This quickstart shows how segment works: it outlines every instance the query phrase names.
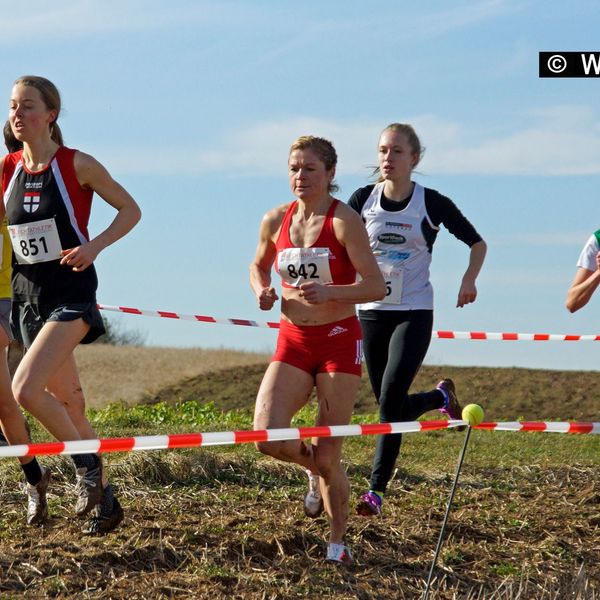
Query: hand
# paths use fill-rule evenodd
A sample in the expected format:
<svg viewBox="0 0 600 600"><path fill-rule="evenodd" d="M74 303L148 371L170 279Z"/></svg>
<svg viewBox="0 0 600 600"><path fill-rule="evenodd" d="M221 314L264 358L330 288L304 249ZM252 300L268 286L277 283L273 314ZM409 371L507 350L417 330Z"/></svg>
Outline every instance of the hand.
<svg viewBox="0 0 600 600"><path fill-rule="evenodd" d="M98 253L90 242L74 248L61 251L62 258L59 264L71 267L73 271L78 272L83 271L91 265L97 257Z"/></svg>
<svg viewBox="0 0 600 600"><path fill-rule="evenodd" d="M260 310L270 310L279 298L274 288L271 287L267 288L263 288L258 298L258 302Z"/></svg>
<svg viewBox="0 0 600 600"><path fill-rule="evenodd" d="M471 303L475 301L477 296L477 290L474 282L467 280L463 280L459 291L457 303L457 307L461 308L467 304Z"/></svg>
<svg viewBox="0 0 600 600"><path fill-rule="evenodd" d="M313 282L309 282L299 285L300 293L300 297L304 298L309 304L321 304L331 300L331 290L329 287L319 283Z"/></svg>

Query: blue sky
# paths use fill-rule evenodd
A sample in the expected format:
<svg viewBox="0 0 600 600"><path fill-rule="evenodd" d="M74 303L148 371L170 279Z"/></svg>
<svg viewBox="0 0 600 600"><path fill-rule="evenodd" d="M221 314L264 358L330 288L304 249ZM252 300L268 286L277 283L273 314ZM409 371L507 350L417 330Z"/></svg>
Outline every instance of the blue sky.
<svg viewBox="0 0 600 600"><path fill-rule="evenodd" d="M22 74L42 74L55 82L64 96L60 122L67 144L96 156L136 198L144 211L142 223L124 240L105 251L98 259L100 303L225 317L276 320L278 314L259 312L246 280L261 217L268 208L289 200L286 163L289 145L300 134L330 137L339 152L339 199L346 200L356 188L367 184L380 130L394 120L413 123L427 150L415 179L451 197L487 240L490 252L479 281L479 300L465 309L454 308L469 250L443 230L434 248L432 279L435 291L435 329L564 333L599 333L600 295L578 314L569 315L563 305L581 246L600 223L600 136L599 79L538 79L538 51L598 51L600 12L596 1L575 0L569 3L511 0L405 3L350 1L329 2L68 0L60 2L31 2L25 14L6 9L0 22L0 42L5 58L0 65L7 106L12 82ZM437 340L433 342L426 362L443 364L597 369L600 364L599 343L474 342ZM271 352L275 331L108 314L125 327L145 331L151 345L225 347ZM113 214L98 200L92 213L91 233L100 232Z"/></svg>

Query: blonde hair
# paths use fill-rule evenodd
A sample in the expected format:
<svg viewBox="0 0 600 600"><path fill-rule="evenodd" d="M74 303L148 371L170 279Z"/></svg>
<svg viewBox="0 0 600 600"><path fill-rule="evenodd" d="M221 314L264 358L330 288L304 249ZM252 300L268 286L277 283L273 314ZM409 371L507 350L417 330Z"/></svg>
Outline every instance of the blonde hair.
<svg viewBox="0 0 600 600"><path fill-rule="evenodd" d="M418 165L422 158L425 150L421 143L419 138L414 129L411 125L403 123L392 123L384 128L381 133L380 136L387 131L391 131L404 134L406 137L412 152L416 157L416 161L413 169ZM384 181L381 176L379 167L376 167L373 172L373 176L378 176L378 182Z"/></svg>
<svg viewBox="0 0 600 600"><path fill-rule="evenodd" d="M332 142L324 138L313 136L301 136L291 145L289 154L296 150L310 150L315 153L320 161L324 164L326 171L332 171L337 165L337 154ZM328 189L329 193L338 192L340 187L332 180L329 184Z"/></svg>
<svg viewBox="0 0 600 600"><path fill-rule="evenodd" d="M27 75L18 78L13 85L22 85L32 87L38 90L45 105L48 110L56 110L57 114L55 120L50 125L50 131L51 139L60 146L64 145L62 133L57 123L61 108L61 99L60 94L56 86L49 80L41 76Z"/></svg>

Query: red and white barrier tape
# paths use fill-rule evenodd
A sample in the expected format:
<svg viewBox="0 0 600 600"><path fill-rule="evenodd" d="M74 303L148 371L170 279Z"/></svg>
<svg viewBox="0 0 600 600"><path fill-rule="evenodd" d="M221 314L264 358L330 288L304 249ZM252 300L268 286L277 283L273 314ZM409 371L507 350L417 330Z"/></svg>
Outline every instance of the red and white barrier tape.
<svg viewBox="0 0 600 600"><path fill-rule="evenodd" d="M168 449L304 439L316 437L344 437L396 433L411 433L445 429L467 425L467 421L457 420L433 420L429 421L335 426L321 426L264 430L251 430L145 436L28 444L0 447L0 458L45 455L69 455L87 453L123 452ZM500 431L529 431L580 434L600 434L600 423L536 422L491 422L478 425L476 429Z"/></svg>
<svg viewBox="0 0 600 600"><path fill-rule="evenodd" d="M125 438L116 438L19 445L0 447L0 457L15 457L48 454L73 454L107 452L126 452L138 450L151 450L208 446L303 439L317 437L340 437L395 433L408 433L444 429L464 425L465 421L453 420L435 420L430 421L334 426L323 426L262 430L251 430L182 434L172 434L152 436L137 436Z"/></svg>
<svg viewBox="0 0 600 600"><path fill-rule="evenodd" d="M135 308L97 304L100 310L118 312L130 314L157 317L192 321L206 323L247 326L254 327L264 327L274 329L279 329L279 322L260 322L246 319L224 318L216 318L211 316L184 314L166 311L150 310L146 310Z"/></svg>
<svg viewBox="0 0 600 600"><path fill-rule="evenodd" d="M578 434L600 434L600 422L533 422L519 421L517 422L485 422L473 427L477 429L499 431L520 431Z"/></svg>
<svg viewBox="0 0 600 600"><path fill-rule="evenodd" d="M432 332L432 337L442 339L518 341L600 341L600 335L593 335L528 333L514 333L506 332L502 333L490 332L470 332L438 330ZM263 322L245 319L231 318L219 318L203 315L182 314L168 311L148 310L128 307L114 306L98 304L99 310L118 312L129 314L184 320L207 323L279 329L279 322Z"/></svg>

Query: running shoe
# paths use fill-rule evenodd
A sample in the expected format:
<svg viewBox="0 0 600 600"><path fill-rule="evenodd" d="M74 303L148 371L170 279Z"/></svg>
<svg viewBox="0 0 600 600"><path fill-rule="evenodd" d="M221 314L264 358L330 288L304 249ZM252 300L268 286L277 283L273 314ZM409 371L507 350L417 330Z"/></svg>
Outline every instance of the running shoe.
<svg viewBox="0 0 600 600"><path fill-rule="evenodd" d="M323 512L324 506L322 497L320 491L320 477L307 470L306 472L308 476L309 484L309 488L304 498L304 512L307 517L312 518L316 518Z"/></svg>
<svg viewBox="0 0 600 600"><path fill-rule="evenodd" d="M42 476L39 482L35 485L27 484L28 505L27 512L27 525L39 525L48 517L47 490L51 476L50 468L41 467L42 472Z"/></svg>
<svg viewBox="0 0 600 600"><path fill-rule="evenodd" d="M382 498L377 494L371 491L368 491L360 497L358 504L357 502L356 510L357 514L365 517L376 516L380 514L382 509Z"/></svg>
<svg viewBox="0 0 600 600"><path fill-rule="evenodd" d="M351 554L350 550L346 545L342 544L332 543L327 544L327 554L326 559L327 561L349 566L353 564L353 558Z"/></svg>
<svg viewBox="0 0 600 600"><path fill-rule="evenodd" d="M77 516L82 516L86 514L96 506L102 502L103 493L102 478L102 464L100 461L97 467L91 468L82 467L77 469L76 474L76 487L78 498L75 507L75 512Z"/></svg>
<svg viewBox="0 0 600 600"><path fill-rule="evenodd" d="M451 379L447 378L439 382L436 388L441 391L445 398L443 407L439 409L441 413L446 414L450 420L462 420L462 408L458 400L454 383ZM455 428L460 431L465 430L465 426Z"/></svg>
<svg viewBox="0 0 600 600"><path fill-rule="evenodd" d="M109 514L103 514L101 510L101 505L96 506L93 514L82 529L83 535L98 536L106 534L115 529L124 518L124 512L117 498L114 498L112 512Z"/></svg>

